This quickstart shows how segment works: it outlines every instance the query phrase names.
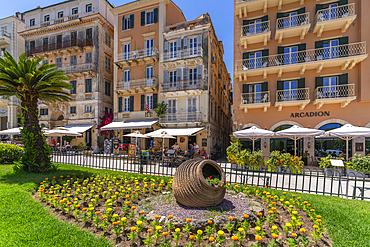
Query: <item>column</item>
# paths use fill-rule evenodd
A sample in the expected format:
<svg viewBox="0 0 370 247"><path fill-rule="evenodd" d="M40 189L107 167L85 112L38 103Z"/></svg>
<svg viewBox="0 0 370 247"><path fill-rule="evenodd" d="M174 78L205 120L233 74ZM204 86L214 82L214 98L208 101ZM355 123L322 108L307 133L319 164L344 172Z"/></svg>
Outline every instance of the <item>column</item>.
<svg viewBox="0 0 370 247"><path fill-rule="evenodd" d="M309 154L308 160L308 165L311 165L312 161L312 157L314 157L315 143L315 138L313 137L307 137L303 138L303 153L307 150Z"/></svg>
<svg viewBox="0 0 370 247"><path fill-rule="evenodd" d="M364 156L366 155L365 144L365 137L358 137L352 140L352 156L354 156L354 154L358 154L362 156ZM356 143L359 147L358 151L356 151ZM362 145L362 152L361 149L361 143Z"/></svg>
<svg viewBox="0 0 370 247"><path fill-rule="evenodd" d="M265 158L269 158L270 152L270 138L261 138L261 144L262 156ZM265 144L266 142L266 146Z"/></svg>

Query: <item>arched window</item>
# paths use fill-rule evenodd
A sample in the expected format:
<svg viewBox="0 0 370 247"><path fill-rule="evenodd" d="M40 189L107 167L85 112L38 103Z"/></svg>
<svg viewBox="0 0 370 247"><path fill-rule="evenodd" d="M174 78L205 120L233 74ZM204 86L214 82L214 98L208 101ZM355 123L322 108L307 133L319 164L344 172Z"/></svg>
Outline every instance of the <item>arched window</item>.
<svg viewBox="0 0 370 247"><path fill-rule="evenodd" d="M328 131L331 130L336 129L341 127L343 125L336 123L331 123L329 124L324 125L318 129L321 130Z"/></svg>
<svg viewBox="0 0 370 247"><path fill-rule="evenodd" d="M292 125L282 125L273 130L273 132L275 132L283 130L288 129L292 127Z"/></svg>

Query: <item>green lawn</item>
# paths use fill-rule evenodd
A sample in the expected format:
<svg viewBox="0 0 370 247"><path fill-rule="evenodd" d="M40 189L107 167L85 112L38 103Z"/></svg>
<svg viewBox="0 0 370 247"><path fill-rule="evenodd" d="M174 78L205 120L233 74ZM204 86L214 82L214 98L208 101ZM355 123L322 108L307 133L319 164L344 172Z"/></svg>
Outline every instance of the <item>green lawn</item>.
<svg viewBox="0 0 370 247"><path fill-rule="evenodd" d="M46 177L65 175L76 173L81 173L88 174L90 171L97 174L97 170L67 165L61 165L59 171L51 174L46 175L14 173L11 166L7 165L0 165L0 246L110 246L114 246L106 240L97 238L93 235L71 224L59 221L48 213L49 212L38 203L34 201L31 196L42 180ZM334 246L352 247L363 246L369 246L370 240L370 202L343 199L335 197L295 193L294 194L301 196L303 200L309 201L318 214L322 215L328 231L334 242Z"/></svg>

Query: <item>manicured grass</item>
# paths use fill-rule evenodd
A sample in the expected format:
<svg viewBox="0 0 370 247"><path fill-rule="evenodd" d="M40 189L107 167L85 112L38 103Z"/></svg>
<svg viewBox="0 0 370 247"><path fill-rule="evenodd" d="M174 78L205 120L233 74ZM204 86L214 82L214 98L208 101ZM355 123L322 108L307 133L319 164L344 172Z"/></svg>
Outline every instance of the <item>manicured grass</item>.
<svg viewBox="0 0 370 247"><path fill-rule="evenodd" d="M105 239L98 239L93 235L71 224L67 223L61 222L49 214L47 210L39 203L34 201L31 196L35 191L41 181L46 177L65 175L74 173L88 175L90 171L97 175L98 170L68 165L61 165L59 171L48 175L17 173L12 172L12 166L6 165L0 165L0 246L110 246L114 246ZM309 194L293 193L288 192L288 194L294 194L309 202L318 214L322 215L324 222L333 241L333 246L341 246L345 247L354 246L369 246L370 240L370 234L369 230L370 222L370 202L342 199L342 198ZM278 194L283 193L280 191L274 191ZM106 170L100 170L101 173Z"/></svg>

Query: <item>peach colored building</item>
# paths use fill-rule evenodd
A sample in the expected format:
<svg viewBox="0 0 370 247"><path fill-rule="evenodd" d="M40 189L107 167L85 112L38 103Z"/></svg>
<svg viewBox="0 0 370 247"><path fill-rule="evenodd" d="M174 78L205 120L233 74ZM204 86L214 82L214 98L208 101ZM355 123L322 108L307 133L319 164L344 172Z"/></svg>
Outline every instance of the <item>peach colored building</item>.
<svg viewBox="0 0 370 247"><path fill-rule="evenodd" d="M370 77L370 61L367 57L366 43L370 39L370 34L367 30L366 11L370 10L370 0L341 0L337 1L315 0L235 0L234 31L234 129L238 130L254 126L274 131L294 125L325 130L336 128L348 123L358 126L370 126L370 117L368 113L370 105L370 85L368 81ZM301 156L307 150L311 157L320 152L333 152L339 150L343 151L343 143L333 139L314 140L313 138L305 138L298 142ZM292 141L284 139L262 139L258 145L266 157L273 150L292 152ZM360 137L352 140L350 149L352 154L356 153L365 154L365 137Z"/></svg>

